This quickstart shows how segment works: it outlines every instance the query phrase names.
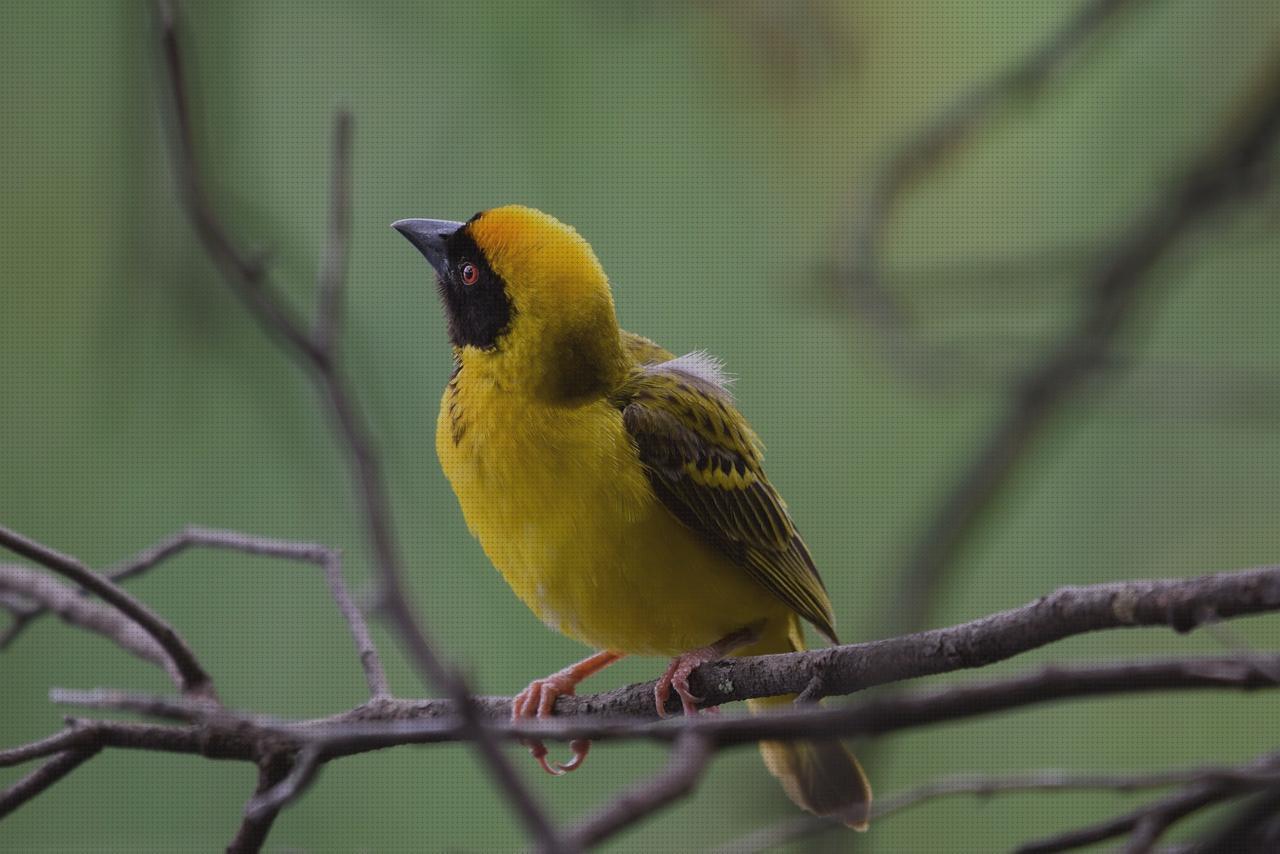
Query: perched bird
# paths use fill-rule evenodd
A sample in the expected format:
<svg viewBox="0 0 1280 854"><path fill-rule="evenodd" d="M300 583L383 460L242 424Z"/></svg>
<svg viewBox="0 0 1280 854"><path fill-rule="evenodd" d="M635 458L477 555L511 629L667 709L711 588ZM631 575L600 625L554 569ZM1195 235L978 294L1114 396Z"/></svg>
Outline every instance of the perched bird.
<svg viewBox="0 0 1280 854"><path fill-rule="evenodd" d="M671 657L654 695L661 715L673 690L688 714L697 714L700 699L689 691L688 676L698 665L734 654L750 655L804 650L801 618L835 642L831 600L780 496L763 475L760 441L735 406L718 362L702 352L676 357L655 343L619 329L608 279L590 245L572 228L537 210L511 205L481 212L466 223L410 218L393 224L434 267L456 362L440 403L436 450L471 531L513 590L544 623L598 651L584 660L529 685L515 700L514 717L550 715L557 696L572 694L579 682L627 654ZM837 740L760 743L766 765L799 807L865 829L872 794L856 759ZM544 770L558 774L580 766L589 745L575 741L569 763L549 766L545 746L529 744ZM751 709L789 704L790 696L748 701Z"/></svg>

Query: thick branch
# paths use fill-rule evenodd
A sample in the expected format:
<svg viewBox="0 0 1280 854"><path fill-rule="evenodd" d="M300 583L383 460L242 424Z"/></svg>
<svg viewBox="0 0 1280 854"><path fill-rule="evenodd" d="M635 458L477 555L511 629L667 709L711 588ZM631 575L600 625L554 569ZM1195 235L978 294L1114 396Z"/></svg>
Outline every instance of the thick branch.
<svg viewBox="0 0 1280 854"><path fill-rule="evenodd" d="M1280 568L1270 567L1187 579L1130 581L1064 589L1018 608L954 626L896 638L812 651L729 660L703 665L691 675L691 689L710 706L738 700L807 691L810 697L850 693L877 685L992 664L1061 639L1097 630L1143 626L1166 626L1186 632L1207 621L1280 610ZM556 704L557 715L589 712L638 716L654 715L650 684L631 686L594 697L561 697ZM677 702L668 711L678 712Z"/></svg>
<svg viewBox="0 0 1280 854"><path fill-rule="evenodd" d="M1051 667L1020 676L924 692L893 695L831 709L805 705L786 710L746 716L708 716L659 721L651 705L645 715L621 715L604 711L620 693L647 686L631 686L618 692L580 698L549 720L510 719L510 698L477 698L475 706L492 721L488 729L496 736L510 740L647 740L670 743L689 732L724 747L763 740L880 735L1053 701L1157 691L1204 689L1258 690L1280 687L1273 676L1280 657L1235 656L1220 658ZM322 745L325 757L332 758L411 744L432 744L468 740L469 731L448 700L377 700L328 718L291 722L258 715L238 714L198 701L101 691L57 691L51 693L53 701L91 708L130 711L246 734L271 733L273 749L300 749L306 745ZM0 767L52 753L83 743L64 734L15 751L9 762L0 751ZM253 752L243 747L238 758L248 758Z"/></svg>

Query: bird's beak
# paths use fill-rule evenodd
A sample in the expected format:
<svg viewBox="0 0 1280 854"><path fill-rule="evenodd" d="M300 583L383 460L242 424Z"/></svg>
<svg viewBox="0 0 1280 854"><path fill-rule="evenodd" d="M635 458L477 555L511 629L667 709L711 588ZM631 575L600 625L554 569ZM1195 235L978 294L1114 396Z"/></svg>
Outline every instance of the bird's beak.
<svg viewBox="0 0 1280 854"><path fill-rule="evenodd" d="M398 231L412 243L423 255L442 279L447 277L447 262L445 241L465 224L454 221L423 219L405 219L393 223L391 227Z"/></svg>

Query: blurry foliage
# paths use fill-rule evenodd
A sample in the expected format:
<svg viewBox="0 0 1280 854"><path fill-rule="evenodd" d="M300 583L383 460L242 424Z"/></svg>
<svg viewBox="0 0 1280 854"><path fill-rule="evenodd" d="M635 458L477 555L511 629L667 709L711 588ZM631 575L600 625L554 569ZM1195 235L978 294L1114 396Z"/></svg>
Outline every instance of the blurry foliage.
<svg viewBox="0 0 1280 854"><path fill-rule="evenodd" d="M1058 2L753 2L260 4L232 0L189 8L201 105L201 145L237 227L306 296L324 232L329 125L338 104L357 115L354 236L346 352L378 430L423 614L483 691L509 693L581 654L572 642L549 633L511 596L467 533L432 452L436 402L450 367L443 326L422 262L385 226L403 215L458 217L507 201L535 204L578 226L610 271L623 324L680 351L706 347L727 361L742 406L769 445L769 468L825 572L844 636L857 640L894 588L887 573L995 404L998 384L972 372L943 396L891 370L872 336L827 293L824 274L856 188L886 149L957 92L1021 54L1065 14ZM189 522L325 542L345 550L352 584L363 584L366 555L343 472L307 389L219 285L177 212L160 133L145 11L125 1L14 6L0 35L1 254L6 288L0 319L0 512L6 524L104 565ZM1278 560L1275 391L1280 335L1278 208L1273 200L1200 233L1161 268L1161 292L1144 315L1129 379L1058 425L974 543L945 591L940 622L995 611L1068 583L1196 573ZM1124 15L1067 75L993 126L903 202L888 238L889 264L917 307L924 335L994 366L993 381L1074 311L1072 269L1088 246L1121 226L1215 129L1280 36L1270 0L1150 0ZM135 588L203 650L229 704L294 715L329 712L357 701L362 681L320 580L238 557L186 555ZM939 774L1039 767L1129 770L1248 755L1272 743L1255 698L1185 697L1082 703L900 736L891 742L875 784L885 794ZM274 840L308 850L502 850L518 846L519 828L464 747L351 759L281 819ZM250 783L248 769L121 753L100 759L0 825L0 848L159 850L218 847L229 835ZM57 725L47 686L164 688L157 673L48 620L0 657L0 744L32 738ZM1126 795L1083 794L937 802L878 828L866 841L873 850L987 850L1117 809ZM616 850L715 844L793 810L745 750L718 762L695 798L613 844ZM604 746L584 773L536 785L558 817L573 816L663 760L654 747ZM1140 633L1063 643L1039 659L1167 650L1167 635ZM252 658L261 643L290 652L297 664L284 678ZM658 661L625 661L594 685L653 676ZM1275 621L1242 624L1248 643L1275 645ZM419 690L407 666L392 656L392 681L402 694ZM1178 641L1179 650L1213 650L1209 636Z"/></svg>

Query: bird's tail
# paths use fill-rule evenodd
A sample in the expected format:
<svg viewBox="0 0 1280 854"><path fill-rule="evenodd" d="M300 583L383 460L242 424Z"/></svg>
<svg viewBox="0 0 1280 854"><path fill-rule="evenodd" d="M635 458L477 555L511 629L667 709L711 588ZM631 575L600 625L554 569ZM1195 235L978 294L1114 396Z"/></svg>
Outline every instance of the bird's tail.
<svg viewBox="0 0 1280 854"><path fill-rule="evenodd" d="M764 762L770 772L779 780L790 799L801 808L814 814L835 819L856 830L867 830L870 814L872 795L869 783L858 761L837 739L803 742L761 741L759 745ZM786 638L772 642L768 638L741 652L751 655L804 650L803 636L793 620ZM784 695L747 701L747 706L753 711L790 706L796 695Z"/></svg>

